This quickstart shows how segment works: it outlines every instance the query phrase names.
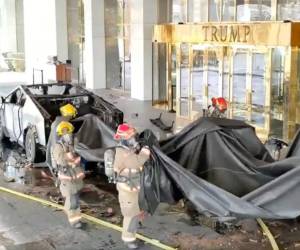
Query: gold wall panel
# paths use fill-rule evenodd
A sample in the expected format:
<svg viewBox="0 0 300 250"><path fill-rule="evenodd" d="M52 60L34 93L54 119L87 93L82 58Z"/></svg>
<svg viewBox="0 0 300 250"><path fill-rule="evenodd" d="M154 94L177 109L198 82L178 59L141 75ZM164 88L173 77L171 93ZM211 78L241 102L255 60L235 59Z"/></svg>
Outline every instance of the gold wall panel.
<svg viewBox="0 0 300 250"><path fill-rule="evenodd" d="M271 22L231 23L224 23L226 22L219 23L209 22L211 23L191 24L172 24L156 25L154 28L153 42L172 43L193 43L211 45L244 45L267 46L300 46L300 38L299 34L300 30L300 22Z"/></svg>

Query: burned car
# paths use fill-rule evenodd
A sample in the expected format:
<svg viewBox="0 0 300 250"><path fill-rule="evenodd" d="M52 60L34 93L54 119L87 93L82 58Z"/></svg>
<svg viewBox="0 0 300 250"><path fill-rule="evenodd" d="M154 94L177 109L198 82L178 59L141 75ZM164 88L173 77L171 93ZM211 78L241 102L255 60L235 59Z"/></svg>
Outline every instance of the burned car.
<svg viewBox="0 0 300 250"><path fill-rule="evenodd" d="M88 114L92 114L97 117L108 127L114 131L118 125L123 122L123 113L113 105L96 95L79 86L70 84L40 84L38 85L22 85L16 88L6 97L1 97L0 116L0 139L6 137L22 146L25 150L27 158L32 162L40 162L44 161L46 148L52 122L55 120L56 116L60 115L59 108L65 104L70 103L77 108L79 118Z"/></svg>

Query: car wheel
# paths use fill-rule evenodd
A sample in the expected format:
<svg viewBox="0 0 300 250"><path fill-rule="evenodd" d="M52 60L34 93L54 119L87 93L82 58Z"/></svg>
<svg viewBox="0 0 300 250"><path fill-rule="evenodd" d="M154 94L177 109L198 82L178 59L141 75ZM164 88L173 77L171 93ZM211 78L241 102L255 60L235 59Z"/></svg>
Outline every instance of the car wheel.
<svg viewBox="0 0 300 250"><path fill-rule="evenodd" d="M29 128L26 134L25 141L25 150L27 159L32 163L34 163L36 159L36 149L37 147L35 137L35 131L34 133L33 129Z"/></svg>

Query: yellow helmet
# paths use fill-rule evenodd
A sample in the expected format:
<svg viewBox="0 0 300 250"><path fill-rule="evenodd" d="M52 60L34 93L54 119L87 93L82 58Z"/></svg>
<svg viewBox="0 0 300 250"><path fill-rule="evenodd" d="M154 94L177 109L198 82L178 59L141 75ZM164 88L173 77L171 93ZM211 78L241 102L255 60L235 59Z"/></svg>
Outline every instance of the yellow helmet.
<svg viewBox="0 0 300 250"><path fill-rule="evenodd" d="M65 116L76 117L77 113L77 109L72 105L71 104L67 104L65 105L60 108L60 112L62 116L67 117Z"/></svg>
<svg viewBox="0 0 300 250"><path fill-rule="evenodd" d="M71 123L66 121L61 121L63 122L60 122L56 129L57 134L60 136L61 136L66 133L69 134L73 133L74 129L74 127Z"/></svg>

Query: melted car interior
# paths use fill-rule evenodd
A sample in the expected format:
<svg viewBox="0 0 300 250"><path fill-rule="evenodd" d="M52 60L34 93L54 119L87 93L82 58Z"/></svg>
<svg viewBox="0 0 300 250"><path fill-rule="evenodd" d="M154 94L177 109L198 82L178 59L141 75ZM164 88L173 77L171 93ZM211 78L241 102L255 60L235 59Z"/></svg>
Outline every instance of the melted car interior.
<svg viewBox="0 0 300 250"><path fill-rule="evenodd" d="M27 87L31 94L51 117L51 120L54 120L56 116L60 115L59 108L65 104L70 103L76 107L78 111L78 117L90 113L96 113L102 110L97 110L95 103L95 96L92 95L87 91L79 87L68 84L58 84L56 85L34 85Z"/></svg>
<svg viewBox="0 0 300 250"><path fill-rule="evenodd" d="M34 101L38 103L41 112L48 116L51 123L55 118L55 117L60 115L60 107L68 103L72 104L76 107L78 112L78 116L82 116L88 114L94 114L98 116L107 124L114 129L123 119L123 113L115 108L113 105L106 101L102 98L82 88L82 87L70 84L48 84L46 85L40 84L38 85L31 85L23 86L25 91Z"/></svg>

